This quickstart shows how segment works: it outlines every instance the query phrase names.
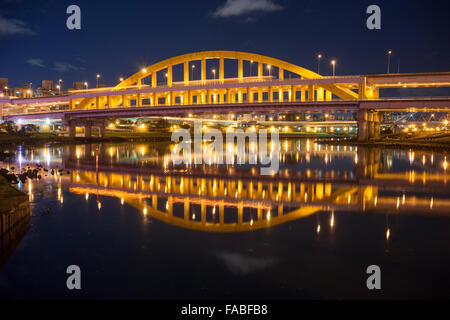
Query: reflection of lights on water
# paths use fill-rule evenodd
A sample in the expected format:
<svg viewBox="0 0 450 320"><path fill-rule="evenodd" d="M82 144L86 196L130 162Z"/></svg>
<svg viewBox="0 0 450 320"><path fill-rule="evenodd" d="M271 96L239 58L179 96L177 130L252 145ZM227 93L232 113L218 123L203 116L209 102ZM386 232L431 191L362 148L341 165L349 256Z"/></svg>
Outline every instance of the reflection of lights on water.
<svg viewBox="0 0 450 320"><path fill-rule="evenodd" d="M389 240L390 236L390 229L388 228L386 232L386 240Z"/></svg>
<svg viewBox="0 0 450 320"><path fill-rule="evenodd" d="M269 222L271 218L271 210L268 210L267 215L266 217Z"/></svg>
<svg viewBox="0 0 450 320"><path fill-rule="evenodd" d="M415 155L415 153L410 151L409 153L409 157L410 165L412 165L414 161Z"/></svg>
<svg viewBox="0 0 450 320"><path fill-rule="evenodd" d="M146 206L143 210L143 214L146 215L147 215L147 210Z"/></svg>
<svg viewBox="0 0 450 320"><path fill-rule="evenodd" d="M403 194L402 201L402 205L404 205L406 200L406 198L405 194Z"/></svg>
<svg viewBox="0 0 450 320"><path fill-rule="evenodd" d="M433 209L434 202L434 198L432 197L430 201L430 209Z"/></svg>
<svg viewBox="0 0 450 320"><path fill-rule="evenodd" d="M321 229L321 227L322 226L318 225L316 231L318 233L320 233Z"/></svg>
<svg viewBox="0 0 450 320"><path fill-rule="evenodd" d="M330 226L333 228L335 224L335 221L334 212L333 210L330 221Z"/></svg>
<svg viewBox="0 0 450 320"><path fill-rule="evenodd" d="M396 208L398 209L400 205L400 199L398 196L397 199Z"/></svg>
<svg viewBox="0 0 450 320"><path fill-rule="evenodd" d="M378 200L377 196L375 196L374 201L374 206L377 206L377 198Z"/></svg>
<svg viewBox="0 0 450 320"><path fill-rule="evenodd" d="M88 200L89 198L89 193L86 193L85 195L85 199Z"/></svg>
<svg viewBox="0 0 450 320"><path fill-rule="evenodd" d="M98 205L98 210L102 209L101 208L101 203L99 200Z"/></svg>
<svg viewBox="0 0 450 320"><path fill-rule="evenodd" d="M124 203L124 198L121 198L121 205L125 204Z"/></svg>
<svg viewBox="0 0 450 320"><path fill-rule="evenodd" d="M444 158L443 167L445 171L447 170L448 166L447 157L445 156Z"/></svg>

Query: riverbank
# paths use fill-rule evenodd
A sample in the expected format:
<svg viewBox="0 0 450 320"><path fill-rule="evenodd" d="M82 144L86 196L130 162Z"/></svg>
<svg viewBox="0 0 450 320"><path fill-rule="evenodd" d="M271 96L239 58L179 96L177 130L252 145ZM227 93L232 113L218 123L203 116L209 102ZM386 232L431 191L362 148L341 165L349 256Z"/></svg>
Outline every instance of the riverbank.
<svg viewBox="0 0 450 320"><path fill-rule="evenodd" d="M29 213L28 196L14 188L7 179L0 175L0 234L2 234L9 230L11 227L24 218L29 217Z"/></svg>
<svg viewBox="0 0 450 320"><path fill-rule="evenodd" d="M409 138L405 136L401 137L384 137L381 139L377 139L361 142L355 138L345 139L320 139L320 142L329 144L338 145L366 146L369 147L377 147L401 149L412 149L410 148L429 150L450 151L450 134L443 134L441 135L425 136Z"/></svg>
<svg viewBox="0 0 450 320"><path fill-rule="evenodd" d="M4 133L0 133L0 146L6 146L4 147L19 145L28 145L33 146L45 144L78 144L102 142L159 142L170 141L171 137L171 133L162 131L158 132L150 132L146 133L134 132L113 132L107 131L104 138L96 137L75 137L63 136L52 133L43 133L41 132L33 133L27 136L11 135Z"/></svg>

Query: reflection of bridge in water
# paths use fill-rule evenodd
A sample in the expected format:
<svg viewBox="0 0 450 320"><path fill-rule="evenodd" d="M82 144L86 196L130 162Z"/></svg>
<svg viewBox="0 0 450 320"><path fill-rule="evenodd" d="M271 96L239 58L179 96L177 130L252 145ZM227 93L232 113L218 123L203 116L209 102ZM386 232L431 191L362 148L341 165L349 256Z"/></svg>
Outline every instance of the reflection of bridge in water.
<svg viewBox="0 0 450 320"><path fill-rule="evenodd" d="M88 158L84 159L68 158L65 163L65 167L72 170L70 191L79 194L115 197L135 207L144 214L176 226L190 229L214 232L233 232L254 230L274 226L322 212L346 211L371 212L385 214L423 214L448 215L450 211L450 199L446 198L449 193L447 184L448 174L417 173L413 171L402 173L382 172L383 165L375 160L380 158L379 151L361 148L353 153L358 159L352 172L345 172L339 175L324 172L320 175L315 171L298 172L298 175L283 171L277 176L255 176L250 169L242 170L234 167L232 174L227 170L197 168L182 169L158 167L138 167L134 165L113 166L105 158L97 164Z"/></svg>

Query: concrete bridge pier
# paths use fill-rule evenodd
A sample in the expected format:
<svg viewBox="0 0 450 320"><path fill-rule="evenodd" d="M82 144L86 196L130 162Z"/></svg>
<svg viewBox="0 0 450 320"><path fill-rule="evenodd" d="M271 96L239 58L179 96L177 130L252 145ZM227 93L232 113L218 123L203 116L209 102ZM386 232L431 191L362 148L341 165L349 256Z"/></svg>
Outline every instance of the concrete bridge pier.
<svg viewBox="0 0 450 320"><path fill-rule="evenodd" d="M368 130L369 130L368 125L368 112L366 111L358 111L356 114L356 118L358 125L358 135L357 140L360 141L364 141L368 140L369 135Z"/></svg>
<svg viewBox="0 0 450 320"><path fill-rule="evenodd" d="M75 137L76 135L76 126L74 125L69 125L68 128L68 133L69 137Z"/></svg>
<svg viewBox="0 0 450 320"><path fill-rule="evenodd" d="M99 136L100 138L104 138L105 137L105 133L106 129L105 125L100 125L98 128L99 132Z"/></svg>
<svg viewBox="0 0 450 320"><path fill-rule="evenodd" d="M84 127L85 137L91 137L92 133L92 128L93 127L87 126Z"/></svg>
<svg viewBox="0 0 450 320"><path fill-rule="evenodd" d="M372 111L364 111L362 110L357 112L356 119L358 123L358 141L366 141L370 139L374 139L380 137L380 131L381 113Z"/></svg>

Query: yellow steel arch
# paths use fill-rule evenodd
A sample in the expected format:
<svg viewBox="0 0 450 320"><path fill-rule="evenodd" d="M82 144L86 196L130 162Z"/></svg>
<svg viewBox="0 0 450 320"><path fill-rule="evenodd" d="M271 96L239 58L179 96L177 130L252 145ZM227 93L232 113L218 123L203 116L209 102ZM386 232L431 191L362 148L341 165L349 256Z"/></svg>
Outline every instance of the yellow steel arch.
<svg viewBox="0 0 450 320"><path fill-rule="evenodd" d="M178 56L167 59L146 67L131 76L115 86L115 88L128 87L139 83L141 79L148 77L157 72L177 65L194 61L212 59L228 59L253 61L256 62L277 67L281 70L285 70L298 75L306 79L318 79L323 78L321 75L302 67L274 58L252 53L235 51L203 51ZM348 89L342 88L336 85L320 85L326 90L331 92L335 95L342 99L349 100L358 99L358 94ZM92 101L93 97L89 99L84 99L79 105L79 107L84 107L87 103Z"/></svg>

